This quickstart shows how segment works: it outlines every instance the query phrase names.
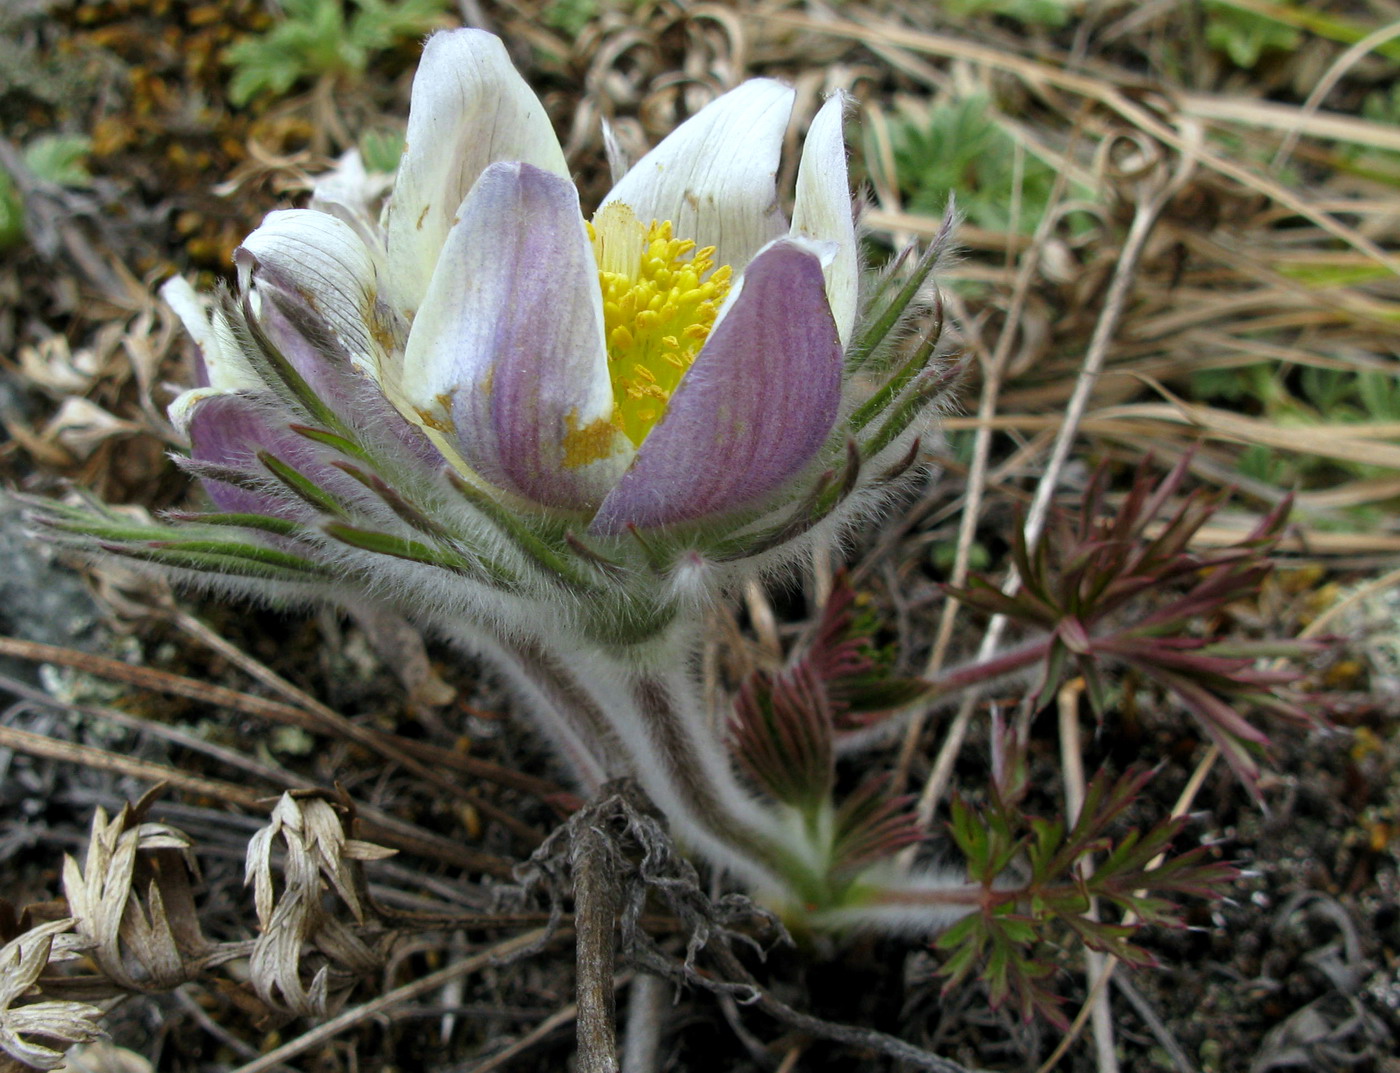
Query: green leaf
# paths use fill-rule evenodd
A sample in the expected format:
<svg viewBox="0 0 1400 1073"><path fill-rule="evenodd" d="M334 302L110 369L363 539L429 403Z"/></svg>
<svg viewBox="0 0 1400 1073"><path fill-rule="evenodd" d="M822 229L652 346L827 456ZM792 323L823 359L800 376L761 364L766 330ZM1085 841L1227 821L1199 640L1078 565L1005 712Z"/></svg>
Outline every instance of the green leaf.
<svg viewBox="0 0 1400 1073"><path fill-rule="evenodd" d="M943 232L929 243L901 283L895 273L908 258L899 256L879 279L877 292L870 300L869 312L862 322L859 333L848 350L846 361L847 376L858 370L886 344L895 326L902 321L906 312L925 288L940 257L946 250L952 235L951 220L947 220Z"/></svg>
<svg viewBox="0 0 1400 1073"><path fill-rule="evenodd" d="M440 23L449 0L402 0L393 4L380 0L356 0L356 12L346 21L343 0L282 0L283 19L274 23L265 34L240 40L225 51L223 61L235 69L228 88L229 99L239 107L263 95L282 96L302 79L357 77L365 72L374 53L393 47L400 41L423 36Z"/></svg>
<svg viewBox="0 0 1400 1073"><path fill-rule="evenodd" d="M934 325L923 339L910 358L878 389L852 413L847 423L852 434L859 433L875 418L888 408L915 376L927 369L936 349L942 330L941 306ZM864 457L871 457L876 451L866 451Z"/></svg>
<svg viewBox="0 0 1400 1073"><path fill-rule="evenodd" d="M423 543L399 536L331 521L323 526L323 530L328 536L352 547L371 552L436 567L465 575L487 584L506 585L513 583L515 579L506 569L483 558L473 560L451 551L431 547Z"/></svg>
<svg viewBox="0 0 1400 1073"><path fill-rule="evenodd" d="M6 250L17 246L24 239L26 232L23 201L10 173L0 167L0 250Z"/></svg>
<svg viewBox="0 0 1400 1073"><path fill-rule="evenodd" d="M975 93L956 99L943 99L922 115L910 114L901 122L891 123L891 137L896 174L894 182L905 194L909 210L930 215L943 215L951 196L955 196L958 210L971 224L991 231L1032 233L1047 210L1058 179L1056 166L1034 154L1035 146L1019 136L996 115L989 94ZM1071 184L1069 196L1093 202L1095 192Z"/></svg>
<svg viewBox="0 0 1400 1073"><path fill-rule="evenodd" d="M576 38L592 19L599 15L600 7L598 0L551 0L541 16L546 25L561 31L571 38Z"/></svg>
<svg viewBox="0 0 1400 1073"><path fill-rule="evenodd" d="M520 553L540 567L545 576L580 590L598 592L597 585L578 568L577 556L551 545L532 528L522 523L516 515L505 508L487 493L475 487L449 468L446 473L449 483L473 508L494 525L501 534L507 538Z"/></svg>
<svg viewBox="0 0 1400 1073"><path fill-rule="evenodd" d="M390 174L395 173L405 145L405 139L403 130L371 130L361 134L357 144L366 170L371 173L383 173Z"/></svg>
<svg viewBox="0 0 1400 1073"><path fill-rule="evenodd" d="M252 545L206 541L171 542L160 544L103 544L98 546L107 552L171 567L204 573L278 581L317 582L330 579L333 575L320 565L290 554Z"/></svg>
<svg viewBox="0 0 1400 1073"><path fill-rule="evenodd" d="M1205 36L1208 45L1225 53L1239 68L1252 69L1267 51L1285 52L1297 49L1302 37L1297 30L1269 16L1253 10L1245 10L1220 0L1204 0L1203 7L1207 17Z"/></svg>
<svg viewBox="0 0 1400 1073"><path fill-rule="evenodd" d="M1056 28L1065 26L1078 0L942 0L941 8L947 15L957 18L992 15L1006 17L1028 24Z"/></svg>
<svg viewBox="0 0 1400 1073"><path fill-rule="evenodd" d="M48 134L37 137L25 147L23 155L26 166L39 178L58 185L76 188L86 188L93 180L84 161L91 151L92 143L88 136L77 134Z"/></svg>
<svg viewBox="0 0 1400 1073"><path fill-rule="evenodd" d="M252 529L280 536L294 536L302 530L302 526L297 522L260 514L216 512L198 513L192 512L178 514L172 513L167 516L172 520L185 523L216 525Z"/></svg>

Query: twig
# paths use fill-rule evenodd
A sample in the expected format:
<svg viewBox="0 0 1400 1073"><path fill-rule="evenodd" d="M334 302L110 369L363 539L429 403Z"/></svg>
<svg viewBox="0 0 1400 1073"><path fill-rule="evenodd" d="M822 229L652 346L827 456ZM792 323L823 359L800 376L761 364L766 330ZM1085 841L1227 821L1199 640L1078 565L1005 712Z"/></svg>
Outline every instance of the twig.
<svg viewBox="0 0 1400 1073"><path fill-rule="evenodd" d="M1112 982L1128 1001L1168 1056L1177 1073L1197 1073L1197 1068L1190 1059L1185 1050L1152 1006L1131 981L1125 978L1124 974L1117 973Z"/></svg>
<svg viewBox="0 0 1400 1073"><path fill-rule="evenodd" d="M618 902L618 879L607 834L590 823L578 827L571 849L575 905L578 1068L581 1073L618 1073L615 1021L614 973L616 957L614 934Z"/></svg>
<svg viewBox="0 0 1400 1073"><path fill-rule="evenodd" d="M445 967L382 995L362 1005L346 1011L253 1061L237 1068L231 1073L266 1073L287 1060L301 1054L382 1013L438 989L456 977L472 973L543 941L548 935L547 928L540 928L496 944L460 962Z"/></svg>
<svg viewBox="0 0 1400 1073"><path fill-rule="evenodd" d="M198 796L213 797L252 811L264 807L268 795L240 785L189 774L174 767L124 756L94 747L56 740L47 736L0 725L0 748L12 748L30 755L116 773L152 783L166 783ZM513 866L509 861L465 847L451 839L433 834L367 805L357 803L357 814L366 838L425 856L449 861L461 867L504 877L513 876Z"/></svg>
<svg viewBox="0 0 1400 1073"><path fill-rule="evenodd" d="M1033 549L1044 526L1055 489L1112 342L1136 276L1139 260L1162 212L1172 197L1188 180L1195 167L1195 153L1185 151L1176 170L1168 177L1154 176L1155 187L1145 182L1144 198L1138 202L1080 371L1044 474L1037 488L1025 524L1028 546Z"/></svg>
<svg viewBox="0 0 1400 1073"><path fill-rule="evenodd" d="M1061 688L1057 697L1059 733L1066 805L1066 823L1071 826L1076 823L1082 810L1086 792L1086 785L1078 713L1079 701L1085 686L1082 678L1073 678ZM1099 977L1105 973L1105 955L1085 946L1086 976L1096 997L1093 1004L1093 1024L1097 1063L1100 1073L1118 1073L1119 1067L1115 1051L1112 1013L1107 990L1097 986ZM1076 864L1081 880L1087 881L1094 871L1091 857L1084 857ZM1099 920L1097 898L1091 898L1085 915L1092 920Z"/></svg>
<svg viewBox="0 0 1400 1073"><path fill-rule="evenodd" d="M716 991L715 996L721 1011L735 1037L745 1049L753 1062L761 1070L772 1070L776 1068L776 1061L764 1042L744 1025L739 1005L734 995L723 991Z"/></svg>
<svg viewBox="0 0 1400 1073"><path fill-rule="evenodd" d="M256 1049L220 1025L206 1013L196 1000L188 994L187 987L179 987L172 994L182 1009L208 1034L246 1061L256 1059L259 1055ZM288 1067L277 1067L282 1071Z"/></svg>
<svg viewBox="0 0 1400 1073"><path fill-rule="evenodd" d="M1030 245L1021 260L1014 283L1003 329L991 354L982 365L982 383L967 491L959 526L951 585L962 586L967 580L972 549L988 484L988 471L992 439L992 421L996 414L1000 392L1024 307L1044 246L1052 232L1056 215L1047 211L1039 222ZM924 676L933 680L944 663L961 605L955 598L946 600ZM901 793L928 713L921 709L911 718L903 740L892 783L892 793ZM934 768L951 767L951 762L961 748L976 701L975 695L964 702L947 734ZM1060 171L1049 199L1052 206L1063 197L1069 172ZM963 316L964 323L971 324L971 319Z"/></svg>
<svg viewBox="0 0 1400 1073"><path fill-rule="evenodd" d="M109 707L75 704L61 700L8 675L0 674L0 688L36 707L40 706L63 712L70 716L80 716L110 723L169 742L189 751L200 753L228 766L280 787L311 788L316 783L296 776L284 769L268 766L237 750L218 745L172 726Z"/></svg>
<svg viewBox="0 0 1400 1073"><path fill-rule="evenodd" d="M517 1056L535 1045L577 1017L578 1009L577 1004L569 1004L558 1010L542 1021L527 1033L500 1051L478 1063L467 1066L463 1073L488 1073L499 1068Z"/></svg>
<svg viewBox="0 0 1400 1073"><path fill-rule="evenodd" d="M1395 569L1354 589L1343 598L1326 609L1299 634L1300 638L1307 638L1317 636L1330 627L1333 620L1340 616L1347 610L1381 592L1400 584L1400 569Z"/></svg>
<svg viewBox="0 0 1400 1073"><path fill-rule="evenodd" d="M1159 217L1173 194L1186 182L1194 167L1195 156L1188 153L1169 177L1155 176L1155 187L1138 203L1074 388L1049 458L1033 498L1024 526L1028 548L1034 548L1046 522L1053 495L1113 339L1136 274L1137 264ZM928 824L945 789L956 753L946 743L920 796L917 812L922 823ZM978 654L978 661L985 660L996 651L1008 621L999 614L991 619ZM955 730L964 735L977 695L974 691L965 702L948 737L951 743ZM1019 573L1013 564L1001 592L1012 596L1020 587Z"/></svg>
<svg viewBox="0 0 1400 1073"><path fill-rule="evenodd" d="M0 725L0 748L8 748L41 758L79 765L95 770L112 772L151 783L166 783L196 795L215 798L250 809L257 808L266 797L265 793L236 784L190 774L173 767L118 754L94 747L63 741L21 729Z"/></svg>
<svg viewBox="0 0 1400 1073"><path fill-rule="evenodd" d="M915 1067L941 1073L972 1073L967 1068L951 1060L940 1057L880 1031L835 1023L798 1011L778 1000L757 984L733 952L723 942L713 942L706 948L715 958L723 971L730 979L740 981L751 989L754 996L753 1004L770 1016L809 1035L879 1052Z"/></svg>

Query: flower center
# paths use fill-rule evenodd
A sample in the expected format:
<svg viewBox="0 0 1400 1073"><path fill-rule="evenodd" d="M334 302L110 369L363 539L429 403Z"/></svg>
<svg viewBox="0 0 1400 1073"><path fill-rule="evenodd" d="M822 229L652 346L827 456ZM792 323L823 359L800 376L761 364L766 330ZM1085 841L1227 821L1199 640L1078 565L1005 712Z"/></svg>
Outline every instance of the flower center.
<svg viewBox="0 0 1400 1073"><path fill-rule="evenodd" d="M713 268L714 246L697 249L694 241L674 238L669 220L644 226L628 206L614 201L598 212L588 227L598 265L603 301L605 334L617 425L638 447L660 419L673 392L710 334L719 308L731 285L732 270L728 265Z"/></svg>

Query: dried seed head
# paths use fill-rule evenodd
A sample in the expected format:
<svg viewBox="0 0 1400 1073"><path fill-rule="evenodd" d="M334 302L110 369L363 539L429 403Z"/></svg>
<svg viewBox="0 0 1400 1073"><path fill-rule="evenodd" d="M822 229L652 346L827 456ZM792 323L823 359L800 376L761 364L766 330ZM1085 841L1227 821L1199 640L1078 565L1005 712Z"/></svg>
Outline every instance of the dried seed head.
<svg viewBox="0 0 1400 1073"><path fill-rule="evenodd" d="M255 943L250 963L250 978L261 999L271 1007L300 1015L324 1017L340 1006L357 980L382 966L392 937L377 927L359 862L389 857L396 851L347 837L342 816L330 802L315 796L284 794L272 812L271 822L249 841L245 881L252 886L262 933ZM280 841L285 851L280 895L274 877L273 849ZM337 915L335 904L322 896L331 890L353 920L347 921Z"/></svg>
<svg viewBox="0 0 1400 1073"><path fill-rule="evenodd" d="M91 956L107 979L126 991L167 992L192 978L212 962L216 950L199 929L190 883L197 870L189 838L173 826L142 821L153 795L149 794L134 806L128 805L111 821L102 808L96 810L84 866L80 868L75 858L66 857L63 872L64 891L79 935L92 942Z"/></svg>
<svg viewBox="0 0 1400 1073"><path fill-rule="evenodd" d="M69 930L75 921L67 918L30 928L0 948L0 1053L23 1069L53 1069L62 1064L67 1047L100 1038L104 1033L98 1022L103 1010L85 1003L68 1001L36 1001L21 1003L25 995L38 995L41 974L54 961L69 959L86 944Z"/></svg>

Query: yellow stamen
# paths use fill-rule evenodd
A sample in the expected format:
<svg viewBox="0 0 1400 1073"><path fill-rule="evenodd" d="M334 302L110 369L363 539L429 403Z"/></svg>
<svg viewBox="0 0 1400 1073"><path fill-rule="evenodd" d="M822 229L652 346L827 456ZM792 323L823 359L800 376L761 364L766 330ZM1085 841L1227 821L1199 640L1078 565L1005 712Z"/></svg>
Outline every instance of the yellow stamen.
<svg viewBox="0 0 1400 1073"><path fill-rule="evenodd" d="M615 402L615 423L638 446L662 416L672 394L706 340L733 279L730 266L714 267L715 247L696 248L694 240L674 238L670 221L642 223L627 205L614 202L600 211L588 227L598 265L604 312L604 329Z"/></svg>

